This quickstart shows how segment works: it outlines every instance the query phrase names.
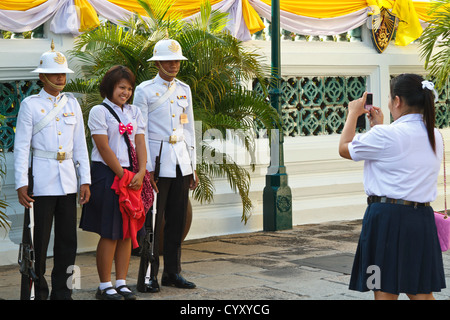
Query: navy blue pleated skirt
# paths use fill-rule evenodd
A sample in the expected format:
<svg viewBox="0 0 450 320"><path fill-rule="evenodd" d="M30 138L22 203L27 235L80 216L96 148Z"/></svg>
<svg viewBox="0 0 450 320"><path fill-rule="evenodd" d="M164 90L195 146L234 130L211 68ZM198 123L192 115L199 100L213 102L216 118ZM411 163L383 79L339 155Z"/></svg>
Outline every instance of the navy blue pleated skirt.
<svg viewBox="0 0 450 320"><path fill-rule="evenodd" d="M86 231L94 232L105 238L116 240L123 238L123 224L122 215L119 206L119 197L111 188L116 174L107 166L100 162L91 162L91 187L90 185L91 196L89 202L83 206L80 224L80 228Z"/></svg>
<svg viewBox="0 0 450 320"><path fill-rule="evenodd" d="M352 270L349 289L363 292L371 290L380 290L384 292L395 294L405 293L412 294L427 294L433 292L437 292L446 287L441 250L437 234L433 210L430 206L416 207L398 204L372 203L367 208L363 220L362 228Z"/></svg>

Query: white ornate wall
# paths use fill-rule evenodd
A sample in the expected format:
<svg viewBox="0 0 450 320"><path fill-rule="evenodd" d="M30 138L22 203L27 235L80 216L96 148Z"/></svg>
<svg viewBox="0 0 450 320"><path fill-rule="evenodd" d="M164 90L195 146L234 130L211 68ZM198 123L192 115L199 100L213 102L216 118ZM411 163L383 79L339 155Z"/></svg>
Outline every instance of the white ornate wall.
<svg viewBox="0 0 450 320"><path fill-rule="evenodd" d="M340 158L337 151L339 135L329 135L286 137L284 145L286 167L293 198L293 225L316 223L328 221L361 219L364 213L366 200L362 183L362 163L356 163ZM286 78L302 76L367 76L368 90L374 93L374 104L382 107L384 114L389 114L387 103L390 75L405 72L424 73L423 64L418 55L418 48L415 43L402 48L391 44L383 54L378 54L373 48L366 28L363 32L363 42L322 42L282 41L282 76ZM251 197L255 206L251 217L245 226L241 221L242 210L239 196L233 193L224 179L216 181L215 201L211 204L201 205L193 201L193 220L188 239L200 238L224 234L262 230L262 193L265 183L265 176L269 160L268 143L266 139L258 139L256 170L252 174ZM68 36L53 35L47 29L48 39L18 40L0 39L0 81L22 79L36 79L35 75L28 73L35 67L42 52L47 51L50 46L50 38L54 39L56 48L64 52L72 47L73 39ZM16 263L18 247L21 238L23 215L23 208L18 204L14 184L13 154L7 153L7 177L2 191L10 205L6 210L13 227L0 240L0 265ZM78 235L80 252L94 250L97 243L97 236L80 230ZM255 47L266 56L270 64L270 43L263 41L252 41L245 44L251 47ZM434 204L436 209L443 210L443 188L441 179L439 185L439 197ZM232 155L245 159L243 152L239 147L229 144L226 149L231 151ZM450 140L450 129L442 130L448 145Z"/></svg>

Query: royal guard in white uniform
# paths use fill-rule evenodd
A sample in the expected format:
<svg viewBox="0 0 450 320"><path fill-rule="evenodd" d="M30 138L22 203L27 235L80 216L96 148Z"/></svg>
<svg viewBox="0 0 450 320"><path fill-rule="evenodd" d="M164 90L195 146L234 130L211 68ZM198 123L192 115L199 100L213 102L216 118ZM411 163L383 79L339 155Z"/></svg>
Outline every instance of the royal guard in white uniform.
<svg viewBox="0 0 450 320"><path fill-rule="evenodd" d="M194 120L191 90L189 86L175 78L179 72L181 60L188 60L183 56L180 44L176 40L167 39L157 42L154 49L153 56L149 61L154 61L159 71L155 78L141 83L136 89L133 103L140 108L147 125L146 140L148 144L148 160L147 169L153 176L156 163L156 158L159 157L160 167L158 180L153 189L158 190L154 250L155 261L152 265L149 284L147 292L159 292L157 277L159 266L159 238L162 222L164 217L164 268L161 282L163 286L175 286L181 288L195 288L195 284L186 280L180 275L181 269L181 244L186 221L189 191L195 189L198 184L198 179L195 173L196 161Z"/></svg>
<svg viewBox="0 0 450 320"><path fill-rule="evenodd" d="M90 175L89 162L82 111L78 102L71 93L61 93L66 83L66 74L74 72L68 68L66 57L55 49L52 41L52 49L41 56L39 67L32 72L38 73L44 87L38 94L30 96L23 100L20 106L17 120L14 149L15 183L19 201L25 208L34 207L34 235L35 269L38 280L35 283L35 299L46 300L49 295L49 289L44 276L46 267L47 250L54 221L54 245L53 249L54 265L51 276L52 288L50 299L71 299L71 289L67 284L70 267L75 265L77 242L76 230L77 192L79 192L80 204L86 203L90 196ZM33 195L28 195L28 168L32 165ZM76 179L78 170L79 183Z"/></svg>

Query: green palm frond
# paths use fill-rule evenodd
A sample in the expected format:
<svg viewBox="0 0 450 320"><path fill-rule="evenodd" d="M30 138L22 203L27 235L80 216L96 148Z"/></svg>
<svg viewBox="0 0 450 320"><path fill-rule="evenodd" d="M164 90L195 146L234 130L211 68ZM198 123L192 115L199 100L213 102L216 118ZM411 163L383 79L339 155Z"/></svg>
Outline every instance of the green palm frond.
<svg viewBox="0 0 450 320"><path fill-rule="evenodd" d="M228 13L221 12L217 10L212 10L210 2L206 1L201 3L200 10L200 14L192 23L193 27L200 30L210 32L208 33L216 34L222 32L226 26L228 21L229 21L228 17Z"/></svg>
<svg viewBox="0 0 450 320"><path fill-rule="evenodd" d="M429 77L434 78L437 88L442 89L445 85L450 72L450 0L438 0L433 2L431 10L429 14L433 18L422 34L420 41L420 55L424 60L425 67L429 73Z"/></svg>

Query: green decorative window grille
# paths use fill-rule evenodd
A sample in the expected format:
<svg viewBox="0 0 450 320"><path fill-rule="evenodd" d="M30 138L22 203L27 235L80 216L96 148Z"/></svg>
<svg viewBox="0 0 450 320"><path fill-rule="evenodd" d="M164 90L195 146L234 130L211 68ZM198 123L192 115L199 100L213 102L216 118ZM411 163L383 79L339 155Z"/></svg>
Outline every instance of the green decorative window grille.
<svg viewBox="0 0 450 320"><path fill-rule="evenodd" d="M435 126L440 129L450 127L450 114L449 110L450 106L450 77L449 77L444 87L440 90L439 95L439 100L435 103L435 107L436 119Z"/></svg>
<svg viewBox="0 0 450 320"><path fill-rule="evenodd" d="M0 114L3 118L1 123L0 132L0 148L11 152L14 144L14 138L17 116L20 104L21 101L27 96L38 93L40 90L38 83L39 80L19 80L21 81L0 82Z"/></svg>
<svg viewBox="0 0 450 320"><path fill-rule="evenodd" d="M366 89L366 76L349 76L347 77L301 77L282 79L281 84L281 93L282 114L284 135L289 136L298 136L319 135L341 133L345 122L347 111L347 106L349 102L360 97ZM252 89L261 94L262 90L261 83L255 81ZM363 118L358 124L359 131L365 130L365 122ZM263 129L257 125L257 130Z"/></svg>

